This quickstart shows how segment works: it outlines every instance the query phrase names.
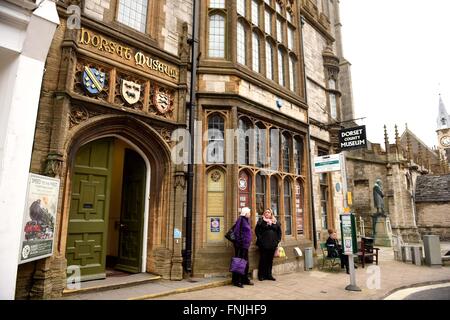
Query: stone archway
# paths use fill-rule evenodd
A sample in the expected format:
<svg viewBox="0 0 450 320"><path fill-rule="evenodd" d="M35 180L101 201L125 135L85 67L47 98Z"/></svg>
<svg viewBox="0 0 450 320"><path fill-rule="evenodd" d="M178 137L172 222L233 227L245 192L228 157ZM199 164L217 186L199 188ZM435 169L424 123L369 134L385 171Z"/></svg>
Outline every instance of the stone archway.
<svg viewBox="0 0 450 320"><path fill-rule="evenodd" d="M79 126L66 140L66 169L64 188L64 194L61 227L59 238L59 251L62 256L66 255L66 251L69 221L69 214L71 198L71 189L75 156L82 146L105 137L117 137L122 140L127 141L140 151L141 155L148 160L150 168L150 192L148 208L148 220L146 271L160 274L164 274L164 267L172 257L171 251L168 246L169 241L166 237L170 218L170 205L172 195L168 192L173 179L173 174L170 159L169 146L154 128L130 116L105 116L91 119ZM154 258L161 251L165 252L163 261Z"/></svg>

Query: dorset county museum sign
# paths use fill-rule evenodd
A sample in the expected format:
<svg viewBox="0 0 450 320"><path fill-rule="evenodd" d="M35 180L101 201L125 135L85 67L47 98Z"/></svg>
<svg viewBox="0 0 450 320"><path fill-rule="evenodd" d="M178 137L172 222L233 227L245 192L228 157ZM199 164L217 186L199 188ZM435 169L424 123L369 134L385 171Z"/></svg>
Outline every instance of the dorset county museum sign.
<svg viewBox="0 0 450 320"><path fill-rule="evenodd" d="M367 148L366 130L366 126L360 126L358 127L348 128L340 130L339 135L339 145L341 151L350 150L354 149Z"/></svg>

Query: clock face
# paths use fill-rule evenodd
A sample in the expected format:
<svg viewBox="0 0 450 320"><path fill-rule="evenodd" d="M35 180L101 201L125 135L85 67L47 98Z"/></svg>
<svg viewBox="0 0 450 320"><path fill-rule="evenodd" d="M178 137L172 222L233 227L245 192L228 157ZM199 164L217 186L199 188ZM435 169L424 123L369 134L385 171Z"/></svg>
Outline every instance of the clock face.
<svg viewBox="0 0 450 320"><path fill-rule="evenodd" d="M442 146L446 147L450 147L450 136L443 136L440 141Z"/></svg>

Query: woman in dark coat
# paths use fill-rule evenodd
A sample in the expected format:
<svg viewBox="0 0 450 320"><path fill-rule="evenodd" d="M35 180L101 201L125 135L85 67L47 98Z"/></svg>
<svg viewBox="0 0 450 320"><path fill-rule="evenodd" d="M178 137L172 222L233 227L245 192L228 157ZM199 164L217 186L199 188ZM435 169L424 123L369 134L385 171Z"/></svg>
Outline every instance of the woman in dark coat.
<svg viewBox="0 0 450 320"><path fill-rule="evenodd" d="M251 212L249 208L246 207L241 209L241 213L235 224L234 231L235 236L236 234L236 239L234 242L235 252L235 256L246 260L247 263L244 275L234 272L232 274L232 284L243 289L243 285L253 285L253 284L248 277L249 264L248 261L248 251L252 241L252 233L250 224L249 220Z"/></svg>
<svg viewBox="0 0 450 320"><path fill-rule="evenodd" d="M277 247L281 239L281 225L276 219L271 209L267 209L257 223L255 230L255 232L257 239L257 246L259 247L260 257L258 271L258 278L260 281L267 280L275 281L276 280L272 275L273 258Z"/></svg>

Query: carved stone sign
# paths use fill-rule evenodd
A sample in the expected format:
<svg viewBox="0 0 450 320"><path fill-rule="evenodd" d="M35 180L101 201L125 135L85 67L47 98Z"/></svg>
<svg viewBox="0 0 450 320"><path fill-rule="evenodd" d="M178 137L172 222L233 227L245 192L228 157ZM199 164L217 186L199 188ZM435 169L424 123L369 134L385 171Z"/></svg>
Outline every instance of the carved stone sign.
<svg viewBox="0 0 450 320"><path fill-rule="evenodd" d="M82 28L80 34L78 41L79 46L93 52L128 65L142 69L151 73L157 74L160 76L164 76L173 81L178 79L178 72L177 68L140 51L124 45L86 29Z"/></svg>

